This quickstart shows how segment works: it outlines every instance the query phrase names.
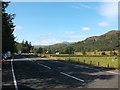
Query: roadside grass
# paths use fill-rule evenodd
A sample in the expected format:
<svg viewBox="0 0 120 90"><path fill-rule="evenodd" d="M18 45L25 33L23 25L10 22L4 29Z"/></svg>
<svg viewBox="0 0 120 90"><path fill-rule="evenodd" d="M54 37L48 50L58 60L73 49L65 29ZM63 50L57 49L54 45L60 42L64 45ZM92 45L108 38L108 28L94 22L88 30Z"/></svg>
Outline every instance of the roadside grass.
<svg viewBox="0 0 120 90"><path fill-rule="evenodd" d="M115 57L52 57L48 59L61 60L72 62L81 63L89 64L94 66L103 67L109 68L113 68L118 70L118 57L117 56Z"/></svg>
<svg viewBox="0 0 120 90"><path fill-rule="evenodd" d="M37 54L38 58L39 57L55 60L61 60L74 63L81 63L88 64L93 66L102 67L109 68L113 68L117 70L119 70L120 65L118 64L120 64L120 60L119 56L114 56L110 55L112 56L108 55L76 55L62 54L57 55L55 54Z"/></svg>

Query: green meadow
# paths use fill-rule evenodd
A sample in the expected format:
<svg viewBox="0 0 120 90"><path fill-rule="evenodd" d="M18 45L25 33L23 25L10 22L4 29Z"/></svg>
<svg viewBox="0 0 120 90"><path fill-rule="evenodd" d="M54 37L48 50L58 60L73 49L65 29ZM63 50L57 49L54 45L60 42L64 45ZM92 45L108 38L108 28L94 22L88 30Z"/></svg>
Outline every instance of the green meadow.
<svg viewBox="0 0 120 90"><path fill-rule="evenodd" d="M62 54L58 55L52 54L37 54L38 57L46 58L54 60L61 60L73 63L81 63L88 64L93 66L102 67L109 68L113 68L117 70L119 69L119 67L120 61L118 56L104 55L84 55L86 56L82 55L74 55Z"/></svg>
<svg viewBox="0 0 120 90"><path fill-rule="evenodd" d="M101 67L112 68L118 69L118 57L116 56L117 57L113 56L115 57L56 57L57 60L63 60L73 62L82 63L89 64L95 66Z"/></svg>

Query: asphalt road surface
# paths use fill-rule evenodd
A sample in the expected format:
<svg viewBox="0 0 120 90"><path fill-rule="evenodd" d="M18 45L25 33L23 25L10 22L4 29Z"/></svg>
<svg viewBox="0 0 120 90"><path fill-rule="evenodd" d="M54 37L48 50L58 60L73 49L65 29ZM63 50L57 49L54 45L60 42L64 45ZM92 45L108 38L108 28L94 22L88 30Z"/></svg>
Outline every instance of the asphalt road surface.
<svg viewBox="0 0 120 90"><path fill-rule="evenodd" d="M115 72L110 69L94 67L87 65L83 64L71 63L58 60L50 60L42 58L36 57L29 55L18 55L14 56L14 59L10 60L10 59L5 62L5 64L2 69L2 86L3 90L9 88L15 90L26 88L30 90L38 90L42 88L118 88L118 77L119 73Z"/></svg>

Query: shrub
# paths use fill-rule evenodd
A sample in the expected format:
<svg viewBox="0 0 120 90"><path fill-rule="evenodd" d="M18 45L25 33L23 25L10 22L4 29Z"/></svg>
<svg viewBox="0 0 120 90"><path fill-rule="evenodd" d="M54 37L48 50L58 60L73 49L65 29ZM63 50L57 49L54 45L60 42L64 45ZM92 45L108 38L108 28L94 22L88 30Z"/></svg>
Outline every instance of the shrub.
<svg viewBox="0 0 120 90"><path fill-rule="evenodd" d="M106 53L104 52L102 52L101 55L106 55Z"/></svg>

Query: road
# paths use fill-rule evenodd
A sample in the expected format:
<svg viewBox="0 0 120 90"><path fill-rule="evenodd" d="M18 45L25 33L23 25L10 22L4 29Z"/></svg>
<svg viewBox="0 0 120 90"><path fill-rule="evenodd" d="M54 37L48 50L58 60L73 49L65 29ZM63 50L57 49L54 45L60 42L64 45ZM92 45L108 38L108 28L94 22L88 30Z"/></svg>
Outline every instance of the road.
<svg viewBox="0 0 120 90"><path fill-rule="evenodd" d="M71 63L58 60L50 60L42 58L36 57L29 55L16 55L15 57L14 55L14 60L8 60L4 63L6 64L2 69L2 85L3 90L9 88L14 89L12 90L18 89L23 90L21 89L26 88L30 90L38 90L42 88L118 88L118 75L120 75L116 72L111 71L110 69L94 67L87 65L83 64Z"/></svg>

